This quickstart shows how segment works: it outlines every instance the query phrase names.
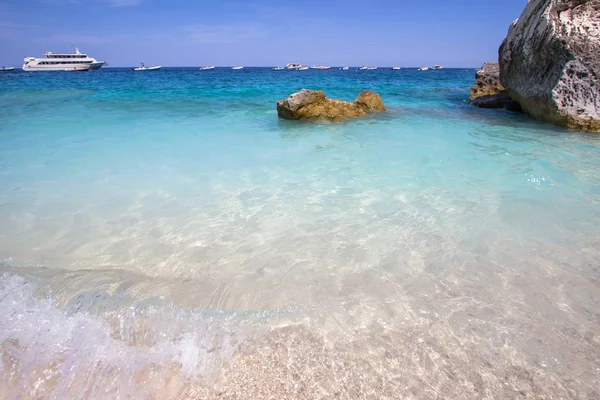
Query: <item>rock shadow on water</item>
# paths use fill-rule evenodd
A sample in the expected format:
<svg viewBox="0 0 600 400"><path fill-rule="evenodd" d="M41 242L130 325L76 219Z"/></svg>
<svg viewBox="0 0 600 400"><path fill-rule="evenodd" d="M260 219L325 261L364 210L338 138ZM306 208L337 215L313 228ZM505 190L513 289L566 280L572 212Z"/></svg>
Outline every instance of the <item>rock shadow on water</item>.
<svg viewBox="0 0 600 400"><path fill-rule="evenodd" d="M436 107L420 108L406 108L405 113L424 118L435 120L459 118L468 121L483 123L492 126L503 126L507 128L543 129L549 132L561 133L562 134L567 132L567 130L552 124L533 120L523 113L504 108L499 109L487 108L478 108L471 106L469 101L463 97L461 103L457 103L457 107L449 109ZM586 134L582 130L581 134Z"/></svg>
<svg viewBox="0 0 600 400"><path fill-rule="evenodd" d="M511 129L518 129L535 130L545 134L557 135L561 135L570 134L568 135L579 134L585 136L595 135L585 131L575 131L567 129L549 122L540 121L532 119L526 114L518 111L514 111L507 109L486 109L471 107L463 109L461 114L464 119L475 121L482 122L488 125L496 127L505 127Z"/></svg>
<svg viewBox="0 0 600 400"><path fill-rule="evenodd" d="M393 121L404 112L401 107L392 107L387 109L385 113L375 114L370 114L364 118L345 121L333 121L326 118L314 120L290 120L278 119L275 127L282 138L290 138L307 137L316 134L321 134L334 132L337 133L343 133L358 127L375 126L381 123L385 123ZM337 129L332 131L332 127Z"/></svg>

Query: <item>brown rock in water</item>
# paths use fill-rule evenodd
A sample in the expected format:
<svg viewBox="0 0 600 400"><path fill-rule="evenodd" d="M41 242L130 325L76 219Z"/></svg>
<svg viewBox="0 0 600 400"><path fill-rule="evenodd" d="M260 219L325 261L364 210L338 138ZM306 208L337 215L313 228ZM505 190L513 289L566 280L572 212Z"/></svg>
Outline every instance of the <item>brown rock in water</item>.
<svg viewBox="0 0 600 400"><path fill-rule="evenodd" d="M507 36L499 49L500 67L500 78L512 99L518 101L525 112L533 118L554 123L567 128L591 131L600 131L600 0L529 0L521 16L510 28Z"/></svg>
<svg viewBox="0 0 600 400"><path fill-rule="evenodd" d="M356 103L368 112L381 112L385 111L385 107L380 95L372 91L368 90L359 94L356 100Z"/></svg>
<svg viewBox="0 0 600 400"><path fill-rule="evenodd" d="M354 102L348 102L337 100L328 99L325 95L323 91L318 91L304 89L291 95L286 99L278 101L277 105L278 117L285 119L294 120L317 119L326 119L336 121L340 121L348 119L363 117L370 113L380 112L385 111L385 107L380 97L377 93L370 91L362 92Z"/></svg>
<svg viewBox="0 0 600 400"><path fill-rule="evenodd" d="M495 95L506 90L505 89L500 82L500 68L498 63L490 62L486 62L481 69L476 72L476 81L470 91L470 97L471 101L475 100L476 98L484 96Z"/></svg>

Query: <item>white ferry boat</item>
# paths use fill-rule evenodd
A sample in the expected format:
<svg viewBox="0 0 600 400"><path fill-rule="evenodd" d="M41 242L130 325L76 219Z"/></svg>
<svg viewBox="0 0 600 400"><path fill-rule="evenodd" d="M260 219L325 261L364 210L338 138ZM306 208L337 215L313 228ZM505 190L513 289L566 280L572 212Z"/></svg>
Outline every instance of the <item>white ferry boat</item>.
<svg viewBox="0 0 600 400"><path fill-rule="evenodd" d="M98 61L86 54L80 53L76 47L75 49L75 53L60 53L48 52L44 53L45 58L25 57L22 69L25 71L59 71L79 69L92 70L101 68L105 63L105 61Z"/></svg>

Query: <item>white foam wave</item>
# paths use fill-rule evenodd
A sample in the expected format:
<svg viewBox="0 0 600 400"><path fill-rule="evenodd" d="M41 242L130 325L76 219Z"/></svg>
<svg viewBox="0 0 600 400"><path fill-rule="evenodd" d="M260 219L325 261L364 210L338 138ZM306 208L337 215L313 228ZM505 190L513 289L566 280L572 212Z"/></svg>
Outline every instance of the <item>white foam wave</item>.
<svg viewBox="0 0 600 400"><path fill-rule="evenodd" d="M130 396L146 398L152 393L163 393L163 398L175 398L191 384L197 383L215 385L220 369L229 361L244 339L244 320L234 313L230 314L183 310L167 304L119 300L126 306L114 307L108 300L100 303L104 306L83 307L81 299L74 299L63 308L57 308L53 301L36 295L41 287L37 280L5 273L0 278L0 390L11 398L62 398Z"/></svg>

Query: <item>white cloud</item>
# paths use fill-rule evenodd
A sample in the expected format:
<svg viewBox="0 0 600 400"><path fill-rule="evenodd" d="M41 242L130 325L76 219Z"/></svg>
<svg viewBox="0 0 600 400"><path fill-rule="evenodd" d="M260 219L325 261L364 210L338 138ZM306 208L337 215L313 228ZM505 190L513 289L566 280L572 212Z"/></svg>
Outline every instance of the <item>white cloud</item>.
<svg viewBox="0 0 600 400"><path fill-rule="evenodd" d="M210 44L219 44L236 43L248 40L248 39L253 40L265 36L265 32L259 27L255 25L197 25L186 28L188 40L195 43Z"/></svg>
<svg viewBox="0 0 600 400"><path fill-rule="evenodd" d="M20 34L21 32L28 31L35 29L38 26L28 24L24 24L16 23L12 21L8 20L0 20L0 37L5 38L11 37Z"/></svg>
<svg viewBox="0 0 600 400"><path fill-rule="evenodd" d="M47 43L64 43L70 45L74 45L78 46L83 45L94 45L118 42L129 38L127 35L104 35L100 36L94 35L81 35L59 34L54 34L56 35L51 35L38 40L36 41Z"/></svg>
<svg viewBox="0 0 600 400"><path fill-rule="evenodd" d="M135 6L139 5L145 1L143 0L89 0L98 3L102 3L114 7ZM81 4L85 2L82 0L36 0L43 3L59 5L74 4Z"/></svg>
<svg viewBox="0 0 600 400"><path fill-rule="evenodd" d="M115 7L132 6L136 6L142 3L145 0L107 0L109 5Z"/></svg>
<svg viewBox="0 0 600 400"><path fill-rule="evenodd" d="M79 4L82 2L79 0L37 0L37 1L42 3L59 5L68 4Z"/></svg>

